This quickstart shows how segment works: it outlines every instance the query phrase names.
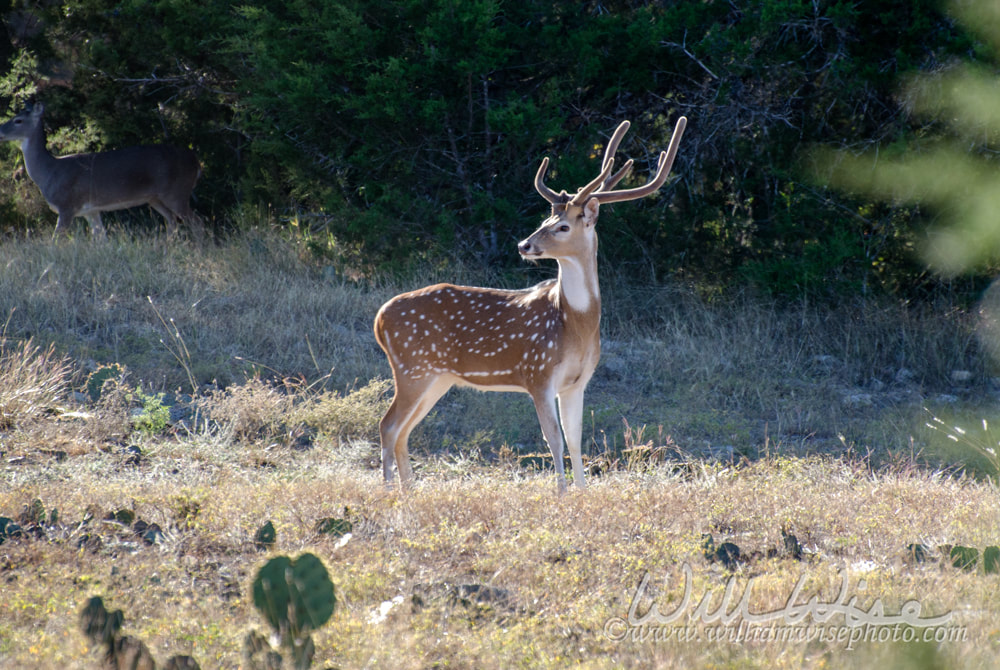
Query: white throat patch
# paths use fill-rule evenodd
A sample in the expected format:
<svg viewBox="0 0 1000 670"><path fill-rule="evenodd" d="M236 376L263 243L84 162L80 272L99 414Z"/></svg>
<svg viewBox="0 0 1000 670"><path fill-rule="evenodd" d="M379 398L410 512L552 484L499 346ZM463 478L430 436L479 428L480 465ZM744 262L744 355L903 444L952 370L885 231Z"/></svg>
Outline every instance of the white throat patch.
<svg viewBox="0 0 1000 670"><path fill-rule="evenodd" d="M596 276L589 276L582 265L574 259L559 259L559 280L562 292L569 306L576 311L584 312L590 309L592 302L598 294L597 281Z"/></svg>

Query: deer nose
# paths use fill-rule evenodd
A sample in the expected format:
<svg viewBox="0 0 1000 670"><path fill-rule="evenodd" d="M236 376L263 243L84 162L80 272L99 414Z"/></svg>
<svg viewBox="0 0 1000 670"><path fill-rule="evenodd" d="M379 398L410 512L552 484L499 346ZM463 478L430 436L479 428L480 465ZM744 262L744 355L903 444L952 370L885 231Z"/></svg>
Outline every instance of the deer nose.
<svg viewBox="0 0 1000 670"><path fill-rule="evenodd" d="M521 255L526 255L532 253L532 245L529 239L525 239L518 243L518 250Z"/></svg>

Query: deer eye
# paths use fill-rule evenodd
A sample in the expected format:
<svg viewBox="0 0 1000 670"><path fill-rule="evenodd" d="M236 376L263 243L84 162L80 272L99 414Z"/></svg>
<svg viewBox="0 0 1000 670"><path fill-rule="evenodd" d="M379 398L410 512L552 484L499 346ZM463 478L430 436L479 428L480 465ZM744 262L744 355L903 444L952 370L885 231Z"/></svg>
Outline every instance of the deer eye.
<svg viewBox="0 0 1000 670"><path fill-rule="evenodd" d="M571 229L569 225L564 223L565 224L561 224L558 228L558 232L567 232Z"/></svg>

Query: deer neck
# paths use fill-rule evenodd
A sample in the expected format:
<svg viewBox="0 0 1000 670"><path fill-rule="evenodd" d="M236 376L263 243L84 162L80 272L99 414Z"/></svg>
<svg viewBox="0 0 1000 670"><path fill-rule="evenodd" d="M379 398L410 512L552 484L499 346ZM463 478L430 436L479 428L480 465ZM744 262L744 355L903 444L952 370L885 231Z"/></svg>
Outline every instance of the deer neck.
<svg viewBox="0 0 1000 670"><path fill-rule="evenodd" d="M566 309L579 314L595 315L599 321L600 315L600 293L597 272L596 240L593 248L582 254L558 259L558 277L557 284L560 302Z"/></svg>
<svg viewBox="0 0 1000 670"><path fill-rule="evenodd" d="M50 173L57 159L46 149L46 137L43 129L40 127L22 140L20 146L24 158L26 170L29 176L39 187L44 192Z"/></svg>

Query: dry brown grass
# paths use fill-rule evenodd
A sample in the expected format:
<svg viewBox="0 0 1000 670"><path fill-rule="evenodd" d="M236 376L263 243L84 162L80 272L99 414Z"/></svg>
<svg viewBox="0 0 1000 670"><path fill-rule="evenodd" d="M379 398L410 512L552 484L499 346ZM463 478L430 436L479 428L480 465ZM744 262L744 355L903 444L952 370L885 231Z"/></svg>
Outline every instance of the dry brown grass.
<svg viewBox="0 0 1000 670"><path fill-rule="evenodd" d="M994 484L926 464L928 449L951 438L923 427L930 404L949 424L987 417L994 389L988 360L976 344L975 319L964 312L866 304L843 307L786 306L747 296L707 301L673 287L627 291L616 281L606 293L606 353L587 397L593 486L557 499L551 474L525 468L521 457L542 447L534 411L521 395L456 393L446 397L413 439L418 486L406 497L380 486L375 427L389 397L388 368L370 334L370 317L385 298L405 288L345 282L301 254L297 245L269 235L250 234L202 250L156 238L7 243L0 247L0 308L9 318L0 358L0 514L30 523L36 499L47 515L36 536L7 539L0 547L0 667L92 668L99 656L77 629L77 612L93 594L126 613L125 633L141 638L161 661L178 652L193 654L204 667L239 667L242 635L263 625L248 596L251 579L267 558L251 541L256 528L271 519L279 536L273 553L317 553L330 570L341 603L331 622L316 635L317 667L871 667L991 667L996 656L999 577L961 571L940 560L940 545L1000 545L1000 496ZM607 638L606 622L626 615L633 592L648 571L653 602L666 612L679 598L685 563L693 570L692 592L719 597L732 575L740 593L752 582L753 611L781 608L803 575L805 596L834 601L844 568L860 608L881 600L888 614L916 599L930 615L952 611L966 638L933 646L884 643L707 642L707 625L694 622L701 641ZM158 431L138 430L135 415L154 391L190 390L189 371L198 379L189 414ZM94 402L73 394L97 365L121 363L126 373ZM703 555L704 535L736 544L749 558L732 572ZM104 516L124 507L164 530L152 546ZM323 517L349 517L354 533L344 546L314 530ZM782 554L783 532L795 534L806 552L802 561ZM906 546L927 545L932 561L905 563ZM381 621L375 615L383 603L402 598ZM964 463L969 453L953 452L945 463Z"/></svg>
<svg viewBox="0 0 1000 670"><path fill-rule="evenodd" d="M263 625L247 597L252 576L268 557L253 548L252 532L269 518L278 530L277 552L293 555L309 550L324 559L341 601L333 620L316 637L321 667L425 667L431 663L456 667L647 667L661 663L694 667L865 667L865 658L906 654L905 644L760 644L607 639L605 622L626 615L635 588L648 570L659 609L671 612L680 596L684 563L692 566L696 598L710 592L717 603L731 574L743 590L753 578L751 605L756 612L782 608L802 574L806 578L801 604L813 596L834 603L844 568L859 606L868 610L878 597L893 614L909 599L921 602L924 616L955 612L954 625L966 627L966 640L936 647L946 667L990 667L995 657L998 576L963 572L937 562L909 566L903 561L908 543L961 543L982 548L1000 537L997 491L988 485L913 471L874 475L863 466L820 459L771 460L740 468L694 465L690 474L616 472L595 480L589 489L556 499L551 476L509 468L471 467L462 475L424 467L416 490L406 497L382 490L376 473L357 464L359 446L320 445L316 450L281 457L267 469L220 451L192 460L176 447L160 449L139 467L126 467L107 455L80 456L65 462L5 468L9 488L0 495L0 510L18 511L37 497L69 523L44 539L8 540L3 546L2 656L15 667L91 667L95 657L76 628L76 616L86 598L96 594L126 613L126 631L143 639L160 659L176 653L194 654L205 667L237 667L242 635ZM89 510L107 512L123 507L167 530L161 543L148 547L122 528L92 521L85 530L75 526ZM732 573L702 556L703 532L756 556ZM354 521L354 534L344 547L312 531L317 519L346 514ZM796 534L806 551L805 561L766 557L767 549L780 546L782 527ZM495 588L491 598L456 602L447 597L450 584ZM381 623L372 618L382 603L404 597ZM84 531L101 538L100 547L76 548Z"/></svg>
<svg viewBox="0 0 1000 670"><path fill-rule="evenodd" d="M54 346L50 345L44 349L34 344L30 339L20 342L10 342L0 335L0 430L8 430L22 423L36 419L48 412L63 399L68 387L68 378L71 367L69 360L56 354Z"/></svg>

